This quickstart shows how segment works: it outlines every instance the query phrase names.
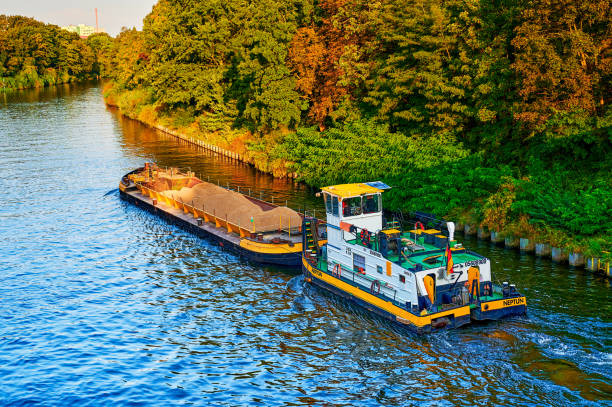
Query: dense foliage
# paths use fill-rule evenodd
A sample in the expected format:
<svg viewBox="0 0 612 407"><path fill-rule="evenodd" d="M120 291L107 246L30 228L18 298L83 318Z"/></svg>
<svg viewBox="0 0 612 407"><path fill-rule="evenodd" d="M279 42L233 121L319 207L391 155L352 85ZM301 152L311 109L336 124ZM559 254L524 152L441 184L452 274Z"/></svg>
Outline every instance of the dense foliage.
<svg viewBox="0 0 612 407"><path fill-rule="evenodd" d="M602 241L605 249L612 231L611 97L612 41L609 0L388 0L383 2L360 0L239 0L233 1L159 0L145 21L143 32L130 30L120 33L103 65L113 80L106 96L133 117L179 128L237 149L266 171L294 172L311 185L381 179L396 187L387 196L387 204L397 210L426 210L510 232L546 235L556 242L564 235L573 236L573 242Z"/></svg>
<svg viewBox="0 0 612 407"><path fill-rule="evenodd" d="M100 49L93 49L90 42L99 42L101 38L107 42L112 41L106 34L97 34L85 40L81 39L78 34L62 30L58 26L42 23L33 19L19 16L10 16L0 15L0 88L22 88L39 87L59 83L64 83L93 77L101 73L97 61L97 56Z"/></svg>

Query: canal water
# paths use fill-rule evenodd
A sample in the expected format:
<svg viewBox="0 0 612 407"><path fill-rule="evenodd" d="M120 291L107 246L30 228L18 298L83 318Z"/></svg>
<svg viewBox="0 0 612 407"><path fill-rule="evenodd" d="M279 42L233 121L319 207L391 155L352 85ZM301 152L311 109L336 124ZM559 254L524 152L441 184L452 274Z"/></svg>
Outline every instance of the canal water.
<svg viewBox="0 0 612 407"><path fill-rule="evenodd" d="M121 175L147 161L191 169L202 176L297 206L318 207L312 190L291 181L274 179L246 166L184 144L121 116L103 104L100 87L93 84L0 94L0 405L110 405L114 404L279 405L612 405L612 313L609 281L582 269L574 269L470 239L467 243L491 259L498 280L514 282L528 297L529 316L417 337L332 296L306 284L298 271L252 265L119 199L116 188Z"/></svg>

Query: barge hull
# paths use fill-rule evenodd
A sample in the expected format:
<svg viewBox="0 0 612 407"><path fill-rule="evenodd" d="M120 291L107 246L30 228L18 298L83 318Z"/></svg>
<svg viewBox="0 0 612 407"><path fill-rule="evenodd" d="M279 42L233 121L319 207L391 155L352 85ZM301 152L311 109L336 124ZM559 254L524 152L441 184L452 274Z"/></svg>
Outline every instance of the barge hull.
<svg viewBox="0 0 612 407"><path fill-rule="evenodd" d="M211 241L217 244L224 249L228 250L250 261L263 264L272 264L285 267L298 268L300 265L301 253L260 253L248 250L240 246L240 239L213 226L208 224L198 225L196 219L180 210L173 208L163 208L153 205L153 200L149 197L142 196L136 187L134 187L120 188L120 197L124 200L150 212L162 218L168 222L178 226L184 230Z"/></svg>

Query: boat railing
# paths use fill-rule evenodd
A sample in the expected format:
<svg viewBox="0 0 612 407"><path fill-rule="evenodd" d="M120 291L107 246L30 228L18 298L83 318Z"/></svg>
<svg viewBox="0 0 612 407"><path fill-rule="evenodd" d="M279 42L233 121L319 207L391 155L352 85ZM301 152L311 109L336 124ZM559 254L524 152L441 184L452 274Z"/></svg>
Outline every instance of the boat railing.
<svg viewBox="0 0 612 407"><path fill-rule="evenodd" d="M204 177L193 172L190 167L183 168L177 167L158 167L159 169L169 173L176 174L181 173L185 174L189 173L192 176L204 181L211 183L231 191L235 191L266 204L280 206L283 204L283 200L268 193L261 190L255 190L250 187L246 187L238 185L231 184L228 182L222 182L218 179L213 179L209 176ZM292 209L302 216L316 218L316 209L314 208L307 209L306 206L302 207L300 206L296 207L290 206L288 200L284 199L284 206Z"/></svg>
<svg viewBox="0 0 612 407"><path fill-rule="evenodd" d="M467 254L474 256L480 259L484 258L486 257L482 255L473 251L466 249L464 249Z"/></svg>
<svg viewBox="0 0 612 407"><path fill-rule="evenodd" d="M136 186L142 194L170 206L190 214L196 219L202 219L206 222L215 224L216 227L227 229L228 233L237 233L241 238L250 237L259 233L265 233L270 231L258 230L255 221L249 222L252 224L242 225L228 220L228 214L217 214L215 209L211 212L205 209L205 207L197 208L193 202L189 203L172 197L149 188L141 183L135 182ZM289 238L300 234L301 225L292 226L289 221L283 226L283 219L279 216L279 228L274 232L286 233Z"/></svg>
<svg viewBox="0 0 612 407"><path fill-rule="evenodd" d="M374 295L387 297L384 299L391 299L395 302L397 302L397 290L388 285L385 281L355 271L341 265L340 264L341 270L340 276L352 282L358 284L362 287L371 287L374 280L378 280L380 285L380 291L376 293L371 293ZM333 264L332 267L333 270Z"/></svg>

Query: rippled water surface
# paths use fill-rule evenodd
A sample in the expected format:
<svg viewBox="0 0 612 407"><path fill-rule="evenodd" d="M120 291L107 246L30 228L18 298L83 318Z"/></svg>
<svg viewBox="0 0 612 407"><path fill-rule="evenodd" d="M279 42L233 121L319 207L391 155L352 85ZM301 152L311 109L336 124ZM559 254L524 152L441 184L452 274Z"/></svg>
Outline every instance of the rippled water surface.
<svg viewBox="0 0 612 407"><path fill-rule="evenodd" d="M420 337L405 332L333 296L305 284L299 272L249 264L119 199L115 189L122 174L148 160L165 165L188 167L205 177L260 192L295 206L318 204L311 191L303 186L256 173L251 168L196 149L123 118L105 107L97 84L0 94L0 376L0 404L94 405L125 404L164 405L172 404L225 405L612 405L612 313L609 281L581 269L574 269L472 240L469 244L491 258L498 279L514 282L528 296L529 316Z"/></svg>

